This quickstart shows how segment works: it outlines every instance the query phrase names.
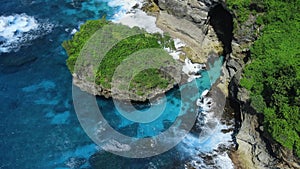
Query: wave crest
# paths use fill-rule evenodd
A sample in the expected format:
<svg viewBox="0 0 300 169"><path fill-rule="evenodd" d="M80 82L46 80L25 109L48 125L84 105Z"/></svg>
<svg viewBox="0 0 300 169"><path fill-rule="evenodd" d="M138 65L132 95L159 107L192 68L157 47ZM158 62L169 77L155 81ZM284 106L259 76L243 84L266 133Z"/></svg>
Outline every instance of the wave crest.
<svg viewBox="0 0 300 169"><path fill-rule="evenodd" d="M17 51L21 48L20 47L25 45L32 40L49 33L51 32L54 26L53 24L47 22L43 22L41 23L34 18L34 17L26 15L25 13L22 14L18 14L7 16L0 16L0 54L3 53L8 53L12 51Z"/></svg>

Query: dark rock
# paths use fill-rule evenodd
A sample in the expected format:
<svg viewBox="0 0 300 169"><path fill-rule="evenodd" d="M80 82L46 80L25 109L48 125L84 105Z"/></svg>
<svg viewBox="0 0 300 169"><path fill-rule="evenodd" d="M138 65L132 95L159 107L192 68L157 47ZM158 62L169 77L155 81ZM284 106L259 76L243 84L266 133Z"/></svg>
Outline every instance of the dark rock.
<svg viewBox="0 0 300 169"><path fill-rule="evenodd" d="M258 2L259 3L251 3L249 7L250 10L255 10L257 12L262 13L260 12L265 12L266 10L266 9L263 5Z"/></svg>
<svg viewBox="0 0 300 169"><path fill-rule="evenodd" d="M271 137L265 132L262 126L263 115L255 110L250 104L249 93L246 89L240 87L239 82L242 75L242 69L250 58L249 48L251 45L257 38L260 32L260 27L255 24L256 16L252 15L249 18L245 23L237 25L237 29L233 35L233 19L234 15L231 14L223 3L223 1L213 0L158 0L158 4L160 8L177 17L192 22L203 30L203 32L207 32L206 26L208 18L218 38L224 44L224 51L223 55L227 57L223 68L224 76L225 77L230 80L228 88L229 92L228 101L233 110L236 125L235 134L238 135L232 139L236 140L240 145L236 146L241 153L236 157L240 159L247 158L248 160L243 167L248 168L300 168L299 166L293 162L293 152L283 149L280 145L273 141ZM266 10L260 5L260 1L250 4L249 8L254 10L259 13ZM236 45L233 53L232 41L234 38ZM230 55L230 53L234 54L234 58ZM194 128L193 130L198 130Z"/></svg>
<svg viewBox="0 0 300 169"><path fill-rule="evenodd" d="M89 161L92 167L92 168L99 169L119 169L123 167L121 166L126 166L126 161L125 163L124 157L122 157L115 155L111 153L105 152L101 152L93 155L89 158Z"/></svg>
<svg viewBox="0 0 300 169"><path fill-rule="evenodd" d="M159 2L158 1L158 0L153 0L153 1L157 6Z"/></svg>
<svg viewBox="0 0 300 169"><path fill-rule="evenodd" d="M227 78L229 78L229 79L233 77L234 77L235 73L240 70L242 69L242 65L236 60L232 58L227 58L227 62L226 60L225 66L227 70L227 71L229 74Z"/></svg>
<svg viewBox="0 0 300 169"><path fill-rule="evenodd" d="M260 124L258 123L260 122L258 113L250 106L249 99L249 93L245 90L239 86L239 81L241 77L241 69L236 74L231 80L229 86L229 98L231 102L231 105L235 104L235 110L236 122L238 129L237 128L238 133L235 137L238 145L238 150L236 151L240 154L240 158L244 159L244 163L248 163L246 161L251 162L251 166L247 166L250 168L270 168L275 167L276 162L276 158L273 157L269 152L267 143L263 140L259 131Z"/></svg>
<svg viewBox="0 0 300 169"><path fill-rule="evenodd" d="M231 14L226 8L224 5L220 4L215 4L217 5L212 6L209 11L208 13L209 19L210 17L209 21L215 31L217 35L219 40L223 43L224 47L224 51L223 55L225 56L227 54L231 53L232 51L231 43L233 38L233 18Z"/></svg>
<svg viewBox="0 0 300 169"><path fill-rule="evenodd" d="M229 59L227 63L227 67L233 68L235 71L240 70L241 70L242 66L235 60L233 59Z"/></svg>
<svg viewBox="0 0 300 169"><path fill-rule="evenodd" d="M234 68L231 67L227 68L227 69L230 77L235 76L233 75L237 72L236 71Z"/></svg>

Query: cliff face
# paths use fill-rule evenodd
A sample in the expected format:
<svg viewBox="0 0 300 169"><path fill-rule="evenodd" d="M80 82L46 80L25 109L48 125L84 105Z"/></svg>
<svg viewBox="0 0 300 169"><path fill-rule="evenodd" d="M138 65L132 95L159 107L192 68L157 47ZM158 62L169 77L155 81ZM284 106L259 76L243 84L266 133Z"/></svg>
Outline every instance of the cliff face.
<svg viewBox="0 0 300 169"><path fill-rule="evenodd" d="M278 162L274 157L270 155L271 152L267 149L268 145L264 142L262 135L262 129L263 129L261 125L262 121L262 116L254 109L253 109L249 103L249 95L248 91L240 87L239 86L239 81L241 77L241 73L242 69L239 69L236 73L232 78L229 84L229 98L231 106L235 109L236 126L239 130L236 136L237 147L237 151L232 153L232 159L238 167L248 169L252 169L271 168L275 166Z"/></svg>
<svg viewBox="0 0 300 169"><path fill-rule="evenodd" d="M223 55L226 56L226 55L231 53L232 52L231 41L232 43L233 31L233 18L229 11L221 4L216 4L218 5L213 5L210 9L208 14L209 16L210 26L211 24L213 28L216 32L218 38L222 43L224 47Z"/></svg>
<svg viewBox="0 0 300 169"><path fill-rule="evenodd" d="M294 156L292 151L285 148L275 141L273 139L265 129L264 131L263 122L264 117L262 113L263 112L259 112L251 105L250 94L247 90L239 85L242 74L243 67L245 66L247 60L247 52L241 52L242 51L248 51L245 49L240 49L241 54L236 53L226 60L225 66L228 73L229 72L227 77L229 81L228 89L229 93L228 98L231 105L230 105L235 111L236 124L236 128L238 131L235 137L237 144L237 150L230 155L238 168L253 169L253 168L262 169L274 168L295 169L300 168L298 159ZM241 46L237 44L235 45L241 47Z"/></svg>
<svg viewBox="0 0 300 169"><path fill-rule="evenodd" d="M207 22L208 13L210 8L215 2L219 2L219 0L214 1L206 0L199 0L201 1L193 0L186 0L182 1L174 0L158 0L158 4L161 9L166 11L172 15L181 18L185 19L194 23L198 26L202 26L206 24Z"/></svg>
<svg viewBox="0 0 300 169"><path fill-rule="evenodd" d="M207 62L207 56L211 53L216 53L224 56L231 53L232 29L233 29L232 25L232 17L228 10L226 10L225 3L221 0L185 0L181 1L177 0L160 0L155 1L161 10L157 18L157 25L163 30L170 33L174 37L182 39L186 44L192 48L191 60L197 62Z"/></svg>
<svg viewBox="0 0 300 169"><path fill-rule="evenodd" d="M245 89L239 86L239 82L241 78L242 72L240 68L232 78L229 84L229 94L228 98L232 106L235 110L235 116L237 124L238 132L236 136L237 150L231 154L232 158L236 165L240 168L251 169L255 168L259 169L280 168L288 169L289 168L293 169L300 168L299 164L297 164L297 159L293 156L293 152L283 147L272 139L272 137L264 130L263 123L263 117L262 113L258 112L251 104L249 97L249 92Z"/></svg>
<svg viewBox="0 0 300 169"><path fill-rule="evenodd" d="M257 38L259 35L260 28L255 23L256 16L250 16L248 20L242 24L237 25L234 36L235 40L231 43L233 49L231 55L227 59L224 65L225 69L225 76L229 82L228 87L229 92L228 97L231 107L235 109L236 127L238 131L235 137L237 144L237 150L231 154L232 159L236 165L237 168L242 168L251 169L255 168L260 169L277 168L292 169L300 168L297 158L293 156L293 152L285 148L271 138L268 132L264 130L263 123L263 116L262 112L258 112L251 104L250 93L239 85L243 72L243 68L249 61L250 52L249 48Z"/></svg>
<svg viewBox="0 0 300 169"><path fill-rule="evenodd" d="M223 54L226 58L223 69L223 75L221 78L221 82L218 86L227 96L231 107L235 110L236 126L237 132L235 137L237 144L237 150L231 154L232 160L236 164L236 168L245 168L249 169L258 168L300 168L295 159L290 151L285 149L273 140L263 128L263 117L262 113L258 112L251 106L248 91L239 86L239 82L242 75L242 71L249 59L250 53L249 48L257 38L260 32L261 27L259 27L255 24L256 16L250 16L248 20L242 24L237 24L233 35L233 25L232 16L226 8L225 2L221 0L155 0L161 10L157 23L159 27L179 32L187 36L189 41L194 42L187 45L195 46L195 61L200 58L207 56L207 53L203 53L203 49L207 49L208 43L212 44L213 42L222 41L222 52L217 54ZM210 51L216 51L216 46L211 45ZM171 24L170 21L176 21L177 27ZM184 29L187 27L191 29ZM232 11L233 13L238 11ZM207 60L199 59L203 61Z"/></svg>

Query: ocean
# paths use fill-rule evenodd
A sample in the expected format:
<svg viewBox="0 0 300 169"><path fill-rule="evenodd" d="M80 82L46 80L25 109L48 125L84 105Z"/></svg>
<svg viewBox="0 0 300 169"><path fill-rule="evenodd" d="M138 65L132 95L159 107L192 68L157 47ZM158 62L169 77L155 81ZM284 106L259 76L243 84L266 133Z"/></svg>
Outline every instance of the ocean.
<svg viewBox="0 0 300 169"><path fill-rule="evenodd" d="M223 133L222 131L226 126L213 117L203 115L204 122L200 125L202 133L188 133L184 139L175 147L159 155L145 158L125 158L104 151L102 147L93 142L81 125L74 110L72 90L72 77L66 66L67 55L61 45L64 40L70 39L73 35L86 20L101 18L105 15L108 20L116 20L127 13L136 2L128 0L64 0L2 0L0 7L0 113L0 127L0 169L90 169L95 168L99 169L112 168L148 169L199 168L233 168L233 164L225 151L218 151L219 145L229 146L232 142L231 133ZM168 129L176 119L189 111L205 111L200 108L196 110L189 109L192 105L185 105L184 113L179 112L181 106L181 101L178 95L180 88L176 88L166 93L166 106L162 114L151 123L141 124L124 118L111 99L97 97L97 103L104 117L115 130L135 139L155 136ZM201 72L202 77L196 81L200 94L210 88L213 82L221 75L215 72L220 72L222 59L219 59L210 71ZM141 103L136 105L141 110L147 111L150 105ZM217 121L217 125L211 128L205 124L210 120Z"/></svg>

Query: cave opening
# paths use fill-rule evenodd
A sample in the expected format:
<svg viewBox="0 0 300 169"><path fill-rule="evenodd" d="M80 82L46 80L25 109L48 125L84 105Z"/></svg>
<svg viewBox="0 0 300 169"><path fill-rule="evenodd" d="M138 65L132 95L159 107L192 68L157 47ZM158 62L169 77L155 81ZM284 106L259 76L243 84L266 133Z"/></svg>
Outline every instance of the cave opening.
<svg viewBox="0 0 300 169"><path fill-rule="evenodd" d="M214 4L210 9L208 15L210 19L209 20L210 25L211 25L216 33L218 38L222 43L224 47L223 56L227 56L226 55L231 53L232 52L232 48L231 44L233 37L233 17L227 8L222 4Z"/></svg>

